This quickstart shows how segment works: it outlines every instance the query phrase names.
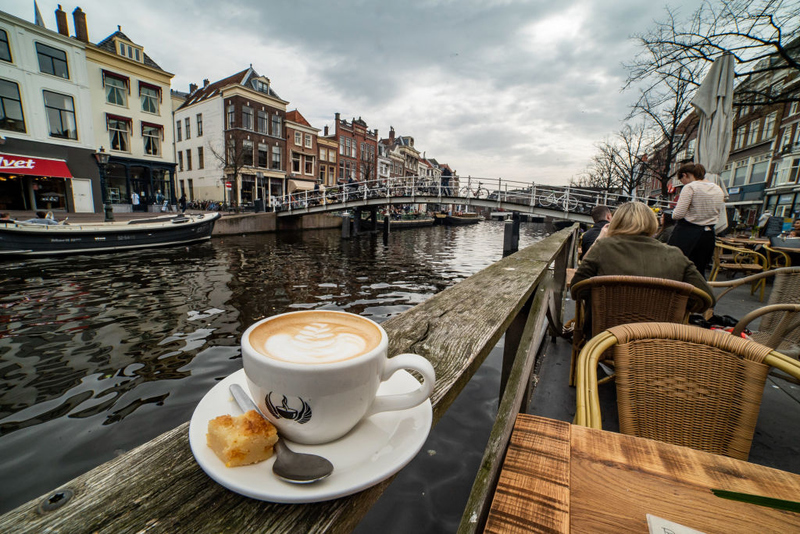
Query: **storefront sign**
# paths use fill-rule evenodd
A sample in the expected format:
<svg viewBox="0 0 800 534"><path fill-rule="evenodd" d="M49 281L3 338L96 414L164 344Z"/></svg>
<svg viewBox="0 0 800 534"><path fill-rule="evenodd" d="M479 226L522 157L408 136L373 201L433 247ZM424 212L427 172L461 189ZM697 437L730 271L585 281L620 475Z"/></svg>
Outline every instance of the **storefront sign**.
<svg viewBox="0 0 800 534"><path fill-rule="evenodd" d="M731 194L738 194L740 191L740 187L733 187L728 189L728 193Z"/></svg>
<svg viewBox="0 0 800 534"><path fill-rule="evenodd" d="M36 158L26 156L10 155L0 153L0 173L13 174L19 174L39 176L69 178L73 177L66 164L63 160Z"/></svg>

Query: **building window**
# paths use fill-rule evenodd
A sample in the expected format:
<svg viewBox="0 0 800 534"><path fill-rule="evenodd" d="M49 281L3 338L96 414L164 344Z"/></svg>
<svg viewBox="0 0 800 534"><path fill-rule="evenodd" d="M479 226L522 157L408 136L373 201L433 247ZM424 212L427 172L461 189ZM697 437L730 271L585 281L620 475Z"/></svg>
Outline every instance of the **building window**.
<svg viewBox="0 0 800 534"><path fill-rule="evenodd" d="M69 74L68 70L67 57L64 51L51 47L42 43L36 43L36 47L40 71L41 72L64 78L69 79Z"/></svg>
<svg viewBox="0 0 800 534"><path fill-rule="evenodd" d="M178 158L178 170L182 172L184 169L183 158L183 154L180 150L177 154Z"/></svg>
<svg viewBox="0 0 800 534"><path fill-rule="evenodd" d="M791 148L791 127L787 126L784 130L780 143L777 149L784 152L788 152Z"/></svg>
<svg viewBox="0 0 800 534"><path fill-rule="evenodd" d="M745 135L746 134L745 127L741 126L736 131L736 135L735 140L734 149L739 149L744 145Z"/></svg>
<svg viewBox="0 0 800 534"><path fill-rule="evenodd" d="M153 88L140 86L139 90L142 104L142 111L155 114L159 114L159 92Z"/></svg>
<svg viewBox="0 0 800 534"><path fill-rule="evenodd" d="M227 109L227 129L231 129L234 127L235 121L235 106L233 105L229 105Z"/></svg>
<svg viewBox="0 0 800 534"><path fill-rule="evenodd" d="M189 200L194 200L193 184L193 180L191 179L189 179L187 180L189 192Z"/></svg>
<svg viewBox="0 0 800 534"><path fill-rule="evenodd" d="M788 116L791 116L797 114L800 103L800 102L796 101L795 101L790 104L790 108Z"/></svg>
<svg viewBox="0 0 800 534"><path fill-rule="evenodd" d="M104 85L106 89L106 101L111 104L122 106L127 106L127 86L124 80L108 75L104 75Z"/></svg>
<svg viewBox="0 0 800 534"><path fill-rule="evenodd" d="M309 156L305 156L305 162L304 160L305 169L304 171L306 175L313 176L314 174L314 158Z"/></svg>
<svg viewBox="0 0 800 534"><path fill-rule="evenodd" d="M49 128L49 135L53 137L69 139L77 139L77 133L74 104L72 97L55 93L44 91L44 97L45 109L47 116Z"/></svg>
<svg viewBox="0 0 800 534"><path fill-rule="evenodd" d="M186 163L187 171L193 170L192 169L192 157L191 150L187 148L186 153Z"/></svg>
<svg viewBox="0 0 800 534"><path fill-rule="evenodd" d="M264 134L268 134L268 114L262 110L257 112L257 132Z"/></svg>
<svg viewBox="0 0 800 534"><path fill-rule="evenodd" d="M302 136L301 132L296 131L295 133L294 131L294 144L297 146L302 146Z"/></svg>
<svg viewBox="0 0 800 534"><path fill-rule="evenodd" d="M776 121L777 112L773 112L767 116L765 120L763 134L764 138L768 138L772 137L774 128Z"/></svg>
<svg viewBox="0 0 800 534"><path fill-rule="evenodd" d="M182 141L182 128L181 121L179 120L177 121L176 122L176 135L177 141Z"/></svg>
<svg viewBox="0 0 800 534"><path fill-rule="evenodd" d="M258 167L264 168L268 168L268 150L266 145L259 144L258 149Z"/></svg>
<svg viewBox="0 0 800 534"><path fill-rule="evenodd" d="M301 162L301 157L299 153L292 152L292 172L296 174L300 174Z"/></svg>
<svg viewBox="0 0 800 534"><path fill-rule="evenodd" d="M190 118L186 117L184 122L185 124L185 139L189 140L191 138L190 127Z"/></svg>
<svg viewBox="0 0 800 534"><path fill-rule="evenodd" d="M319 182L324 184L325 182L325 174L326 168L324 165L320 165L319 178Z"/></svg>
<svg viewBox="0 0 800 534"><path fill-rule="evenodd" d="M197 148L198 158L198 169L204 169L204 149L203 147L199 147Z"/></svg>
<svg viewBox="0 0 800 534"><path fill-rule="evenodd" d="M153 126L143 126L142 130L142 134L144 145L144 150L145 154L155 156L161 155L160 145L161 137L161 129Z"/></svg>
<svg viewBox="0 0 800 534"><path fill-rule="evenodd" d="M243 165L252 167L254 160L254 145L252 141L243 141L242 147L243 155Z"/></svg>
<svg viewBox="0 0 800 534"><path fill-rule="evenodd" d="M7 34L5 30L0 29L0 59L8 62L12 62L12 59L10 49L9 42Z"/></svg>
<svg viewBox="0 0 800 534"><path fill-rule="evenodd" d="M272 135L276 137L282 137L281 123L281 119L279 115L272 115Z"/></svg>
<svg viewBox="0 0 800 534"><path fill-rule="evenodd" d="M323 148L320 148L320 160L322 161L326 161L327 159L327 150Z"/></svg>
<svg viewBox="0 0 800 534"><path fill-rule="evenodd" d="M344 156L345 152L345 140L344 136L340 136L339 149L339 154ZM341 177L341 171L340 173L340 179Z"/></svg>
<svg viewBox="0 0 800 534"><path fill-rule="evenodd" d="M760 183L766 181L766 176L769 165L769 161L764 161L755 164L752 169L750 178L748 183Z"/></svg>
<svg viewBox="0 0 800 534"><path fill-rule="evenodd" d="M203 136L203 118L202 114L197 114L196 116L197 130L197 136L199 137Z"/></svg>
<svg viewBox="0 0 800 534"><path fill-rule="evenodd" d="M249 130L253 130L253 109L244 105L242 108L242 128Z"/></svg>
<svg viewBox="0 0 800 534"><path fill-rule="evenodd" d="M305 136L305 147L308 148L312 148L312 138L311 134L306 133Z"/></svg>
<svg viewBox="0 0 800 534"><path fill-rule="evenodd" d="M0 129L19 132L26 132L20 94L18 84L4 80L0 80Z"/></svg>
<svg viewBox="0 0 800 534"><path fill-rule="evenodd" d="M736 164L736 167L733 175L732 186L739 186L744 185L747 176L748 170L747 159Z"/></svg>
<svg viewBox="0 0 800 534"><path fill-rule="evenodd" d="M282 166L281 159L281 148L275 145L272 149L272 164L271 168L274 170L281 170Z"/></svg>
<svg viewBox="0 0 800 534"><path fill-rule="evenodd" d="M128 122L123 120L107 118L111 149L125 152L129 152L129 137Z"/></svg>
<svg viewBox="0 0 800 534"><path fill-rule="evenodd" d="M780 164L777 174L775 185L781 185L789 183L796 183L798 176L798 169L800 165L800 158L794 159L783 159Z"/></svg>
<svg viewBox="0 0 800 534"><path fill-rule="evenodd" d="M750 145L755 144L759 139L759 132L760 120L755 120L750 122L749 129L749 134L747 144Z"/></svg>

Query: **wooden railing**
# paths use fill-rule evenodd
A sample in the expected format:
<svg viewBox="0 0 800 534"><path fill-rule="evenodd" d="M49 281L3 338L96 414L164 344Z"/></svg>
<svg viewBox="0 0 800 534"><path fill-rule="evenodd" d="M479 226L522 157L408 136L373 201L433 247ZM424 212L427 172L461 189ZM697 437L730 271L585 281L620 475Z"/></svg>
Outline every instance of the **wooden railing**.
<svg viewBox="0 0 800 534"><path fill-rule="evenodd" d="M564 288L565 270L575 259L577 227L572 226L502 260L382 324L390 338L390 354L412 352L425 356L433 363L438 381L432 397L434 425L438 422L502 336L506 334L502 381L505 385L499 412L460 530L468 533L482 527L516 413L525 405L525 398L537 348L544 337L547 313L558 323ZM78 477L53 492L25 504L0 517L0 530L7 532L287 532L351 532L391 482L392 478L357 494L328 502L300 505L277 504L249 499L225 489L209 478L196 463L189 447L187 423Z"/></svg>

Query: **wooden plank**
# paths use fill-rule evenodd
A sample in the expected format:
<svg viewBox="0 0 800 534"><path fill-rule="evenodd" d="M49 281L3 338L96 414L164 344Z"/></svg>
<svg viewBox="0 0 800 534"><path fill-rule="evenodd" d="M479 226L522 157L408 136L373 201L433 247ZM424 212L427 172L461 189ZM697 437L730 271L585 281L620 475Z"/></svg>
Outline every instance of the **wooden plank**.
<svg viewBox="0 0 800 534"><path fill-rule="evenodd" d="M646 514L652 514L709 534L716 532L797 532L800 528L800 515L720 498L711 493L711 488L791 500L796 500L800 494L800 476L726 457L655 441L573 425L571 435L571 525L575 532L647 532Z"/></svg>
<svg viewBox="0 0 800 534"><path fill-rule="evenodd" d="M538 532L557 533L569 533L570 497L570 423L537 417L519 415L508 449L500 478L484 532L509 534Z"/></svg>
<svg viewBox="0 0 800 534"><path fill-rule="evenodd" d="M224 489L205 475L196 464L188 446L188 423L177 428L75 479L64 486L74 491L76 495L55 511L42 513L36 509L44 497L33 500L0 517L0 525L5 532L33 531L114 533L147 531L174 532L350 532L378 498L392 479L347 498L307 505L282 505L249 499ZM571 230L564 230L498 262L408 311L382 323L390 338L390 353L413 352L427 357L435 367L438 381L432 398L436 423L472 376L533 292L553 258L571 234Z"/></svg>
<svg viewBox="0 0 800 534"><path fill-rule="evenodd" d="M483 455L481 465L474 482L458 530L459 534L469 534L480 531L485 523L494 490L498 480L507 446L517 415L520 411L528 391L528 385L538 349L544 336L544 327L548 298L553 293L544 287L547 283L542 283L530 307L532 312L528 316L504 393L498 408L498 413Z"/></svg>

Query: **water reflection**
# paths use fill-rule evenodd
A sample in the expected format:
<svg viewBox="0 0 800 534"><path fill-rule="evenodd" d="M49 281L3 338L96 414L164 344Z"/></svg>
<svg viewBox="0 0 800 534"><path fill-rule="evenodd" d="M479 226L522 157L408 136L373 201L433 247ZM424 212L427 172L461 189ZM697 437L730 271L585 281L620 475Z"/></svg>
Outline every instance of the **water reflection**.
<svg viewBox="0 0 800 534"><path fill-rule="evenodd" d="M467 227L436 227L395 232L386 246L378 235L343 241L335 230L228 237L192 247L5 263L0 288L0 456L18 460L0 465L0 479L17 482L0 486L2 512L39 495L105 461L188 420L197 402L217 381L240 368L239 337L244 328L260 318L295 309L326 308L361 314L380 322L419 303L501 257L503 224L489 222ZM541 237L545 229L540 225L522 225L521 247Z"/></svg>

